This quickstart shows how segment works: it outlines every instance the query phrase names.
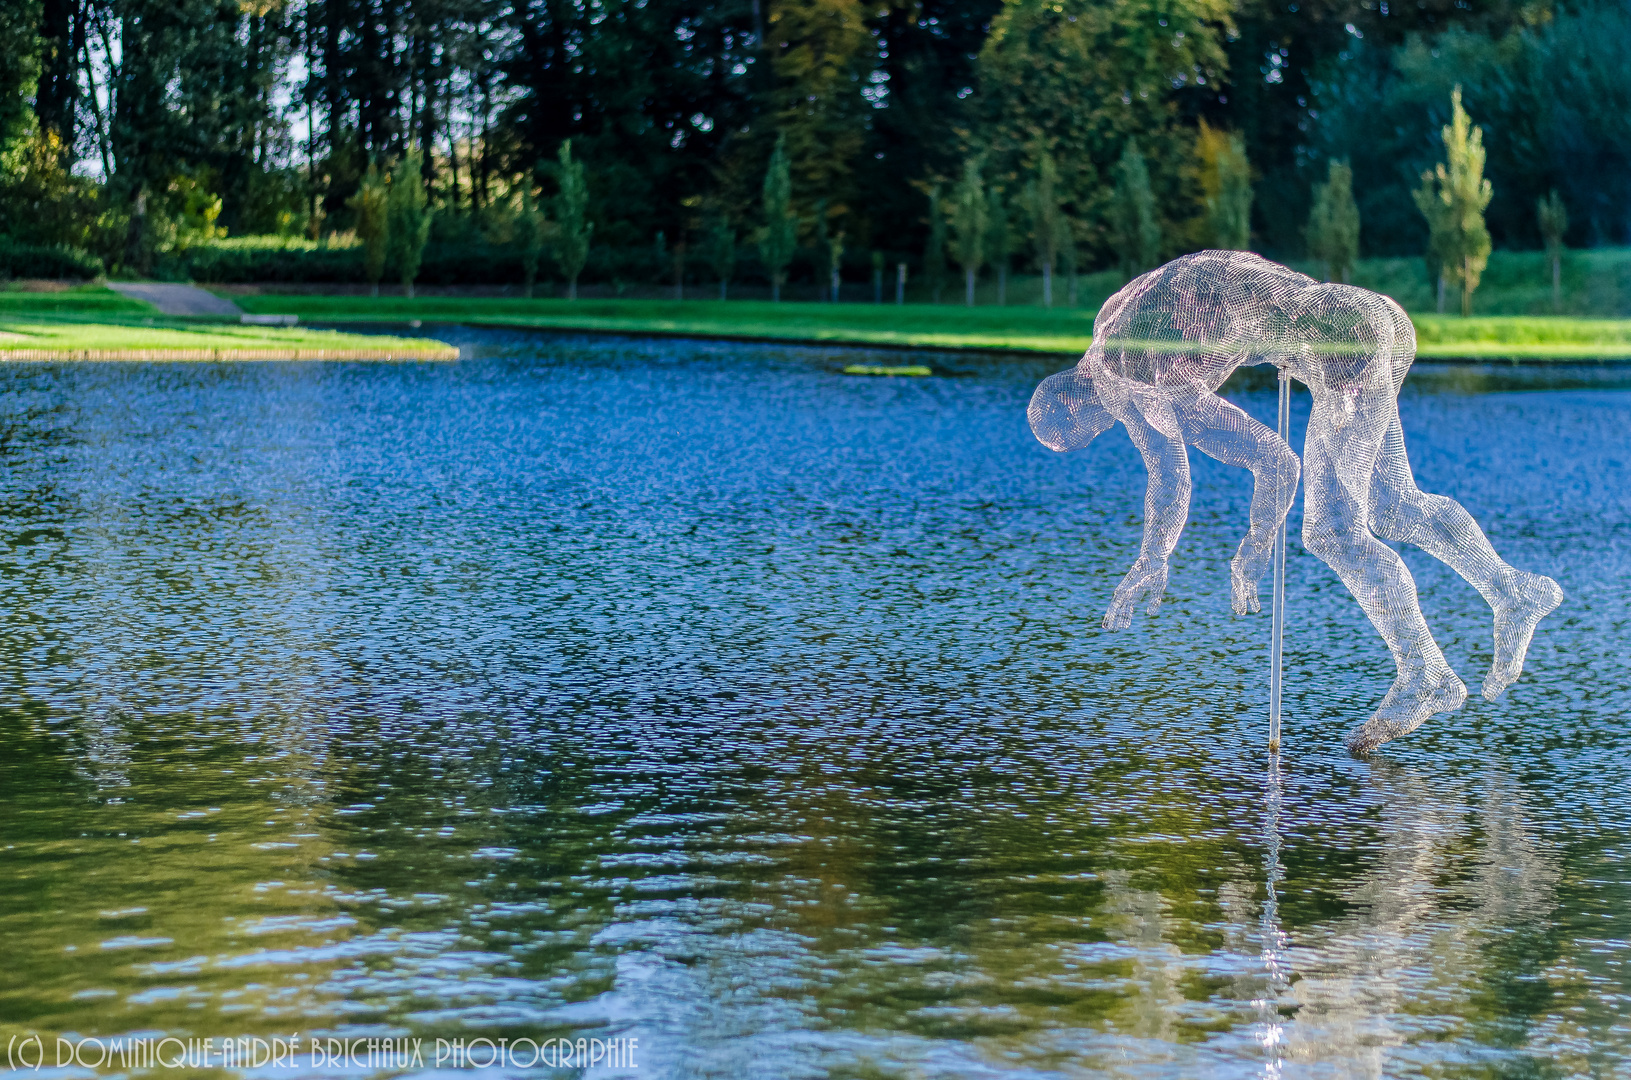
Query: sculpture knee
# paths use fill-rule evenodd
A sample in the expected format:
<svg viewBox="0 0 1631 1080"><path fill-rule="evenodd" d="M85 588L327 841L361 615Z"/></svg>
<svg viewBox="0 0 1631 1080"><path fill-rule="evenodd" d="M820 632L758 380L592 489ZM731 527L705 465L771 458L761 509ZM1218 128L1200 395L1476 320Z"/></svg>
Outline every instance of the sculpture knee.
<svg viewBox="0 0 1631 1080"><path fill-rule="evenodd" d="M1351 530L1340 528L1314 514L1305 514L1302 536L1305 549L1328 565L1336 567L1350 564L1364 555L1364 540Z"/></svg>
<svg viewBox="0 0 1631 1080"><path fill-rule="evenodd" d="M1371 514L1371 523L1376 536L1395 542L1415 542L1424 527L1428 527L1454 505L1453 501L1444 496L1429 494L1413 487L1405 491L1384 492L1376 501Z"/></svg>

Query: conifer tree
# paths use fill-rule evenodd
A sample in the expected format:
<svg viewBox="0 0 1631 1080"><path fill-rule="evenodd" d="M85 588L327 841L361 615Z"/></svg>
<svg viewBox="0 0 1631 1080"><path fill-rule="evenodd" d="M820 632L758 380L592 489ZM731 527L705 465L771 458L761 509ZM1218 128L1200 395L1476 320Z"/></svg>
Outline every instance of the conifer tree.
<svg viewBox="0 0 1631 1080"><path fill-rule="evenodd" d="M1351 270L1358 258L1360 220L1352 189L1352 171L1348 163L1331 160L1328 165L1328 180L1324 183L1315 185L1306 235L1310 256L1326 263L1326 280L1348 283Z"/></svg>
<svg viewBox="0 0 1631 1080"><path fill-rule="evenodd" d="M974 306L977 277L984 258L987 226L987 207L980 171L980 162L973 157L965 160L961 179L955 191L952 208L953 256L965 272L965 306Z"/></svg>
<svg viewBox="0 0 1631 1080"><path fill-rule="evenodd" d="M1548 196L1537 201L1537 224L1542 235L1552 274L1553 311L1561 311L1561 256L1563 249L1563 240L1568 227L1568 216L1567 211L1555 187Z"/></svg>
<svg viewBox="0 0 1631 1080"><path fill-rule="evenodd" d="M1201 179L1208 222L1216 248L1232 250L1249 250L1252 196L1249 164L1241 136L1212 128L1202 120L1197 139L1197 151L1201 161Z"/></svg>
<svg viewBox="0 0 1631 1080"><path fill-rule="evenodd" d="M1061 268L1067 278L1067 305L1072 308L1076 308L1078 301L1079 280L1078 275L1080 253L1078 248L1075 222L1067 215L1061 214L1058 223L1058 248L1060 255Z"/></svg>
<svg viewBox="0 0 1631 1080"><path fill-rule="evenodd" d="M414 281L418 276L434 213L428 207L422 176L423 157L417 149L409 151L399 159L393 172L388 195L390 260L396 267L406 297L413 298Z"/></svg>
<svg viewBox="0 0 1631 1080"><path fill-rule="evenodd" d="M1156 266L1159 260L1160 235L1148 171L1143 157L1133 140L1128 140L1115 170L1115 196L1112 224L1113 241L1123 276L1129 279Z"/></svg>
<svg viewBox="0 0 1631 1080"><path fill-rule="evenodd" d="M1006 290L1011 250L1011 236L1008 206L1001 189L994 185L988 188L986 214L987 220L986 253L996 272L997 278L997 301L999 305L1006 305Z"/></svg>
<svg viewBox="0 0 1631 1080"><path fill-rule="evenodd" d="M1051 153L1043 152L1038 161L1036 176L1027 182L1023 198L1030 223L1034 252L1042 273L1044 307L1051 307L1053 303L1053 274L1060 250L1061 223L1063 216L1059 203L1057 167Z"/></svg>
<svg viewBox="0 0 1631 1080"><path fill-rule="evenodd" d="M1462 105L1461 87L1457 85L1452 94L1452 122L1440 131L1448 162L1439 162L1433 171L1422 173L1422 185L1414 195L1436 238L1443 282L1461 287L1463 317L1471 316L1471 296L1476 289L1493 245L1483 216L1492 196L1492 184L1483 175L1485 159L1481 128L1472 124Z"/></svg>
<svg viewBox="0 0 1631 1080"><path fill-rule="evenodd" d="M1436 292L1436 313L1444 314L1450 225L1448 209L1438 196L1432 172L1423 172L1419 186L1412 191L1412 198L1425 219L1428 229L1428 244L1425 256L1430 282L1434 283Z"/></svg>
<svg viewBox="0 0 1631 1080"><path fill-rule="evenodd" d="M547 229L547 221L532 190L532 177L529 173L524 183L522 212L519 224L522 234L522 261L526 299L533 298L536 280Z"/></svg>
<svg viewBox="0 0 1631 1080"><path fill-rule="evenodd" d="M735 230L727 214L722 210L714 219L708 230L708 252L709 264L719 282L720 300L726 300L728 296L728 284L734 272L737 256Z"/></svg>
<svg viewBox="0 0 1631 1080"><path fill-rule="evenodd" d="M828 238L827 252L832 302L839 302L841 294L841 278L842 256L844 251L845 231L840 228Z"/></svg>
<svg viewBox="0 0 1631 1080"><path fill-rule="evenodd" d="M791 182L785 136L778 136L767 170L762 189L762 204L765 223L760 232L759 247L762 262L771 280L772 300L779 303L782 284L797 243L797 219L791 207Z"/></svg>
<svg viewBox="0 0 1631 1080"><path fill-rule="evenodd" d="M823 300L830 299L828 292L829 285L835 274L835 268L832 251L832 238L829 227L828 202L823 198L816 203L813 230L813 240L820 266L817 275L817 296Z"/></svg>
<svg viewBox="0 0 1631 1080"><path fill-rule="evenodd" d="M558 150L556 167L558 190L555 200L555 238L551 254L568 283L568 300L577 300L577 280L587 260L593 228L587 217L588 192L582 163L572 159L571 140L565 140Z"/></svg>
<svg viewBox="0 0 1631 1080"><path fill-rule="evenodd" d="M946 274L946 217L941 198L941 185L937 182L931 186L928 196L928 222L929 226L924 255L924 272L931 289L932 302L939 305Z"/></svg>
<svg viewBox="0 0 1631 1080"><path fill-rule="evenodd" d="M388 210L389 195L386 180L375 163L370 162L358 190L346 203L355 212L355 231L363 246L363 264L365 277L371 287L371 296L379 296L379 281L383 275L388 249L390 218Z"/></svg>

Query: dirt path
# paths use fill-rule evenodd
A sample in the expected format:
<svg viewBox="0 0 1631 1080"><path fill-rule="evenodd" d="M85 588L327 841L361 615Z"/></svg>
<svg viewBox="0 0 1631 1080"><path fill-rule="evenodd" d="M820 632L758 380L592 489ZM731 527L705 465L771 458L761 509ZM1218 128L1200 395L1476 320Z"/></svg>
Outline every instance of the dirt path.
<svg viewBox="0 0 1631 1080"><path fill-rule="evenodd" d="M152 303L165 315L218 315L237 316L243 311L234 303L194 286L173 284L110 282L109 288L129 298Z"/></svg>

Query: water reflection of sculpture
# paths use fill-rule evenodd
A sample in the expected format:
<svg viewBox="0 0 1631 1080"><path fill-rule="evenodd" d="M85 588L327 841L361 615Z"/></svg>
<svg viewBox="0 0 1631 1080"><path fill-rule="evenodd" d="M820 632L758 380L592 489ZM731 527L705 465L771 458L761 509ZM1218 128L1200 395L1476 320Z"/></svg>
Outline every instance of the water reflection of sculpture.
<svg viewBox="0 0 1631 1080"><path fill-rule="evenodd" d="M1190 482L1186 445L1254 473L1250 528L1231 564L1232 602L1237 614L1260 610L1258 584L1270 563L1273 540L1296 492L1299 462L1284 440L1215 393L1237 366L1276 364L1309 388L1314 400L1302 462L1306 470L1304 545L1336 571L1386 641L1399 673L1374 717L1349 735L1348 746L1360 754L1417 728L1429 715L1460 708L1467 694L1426 627L1412 577L1396 553L1377 538L1413 543L1447 564L1477 589L1494 610L1494 658L1482 691L1492 701L1519 677L1535 626L1563 600L1560 588L1549 578L1516 570L1500 559L1472 517L1455 501L1417 488L1404 448L1396 400L1416 347L1413 327L1399 306L1384 296L1350 286L1321 283L1249 253L1212 251L1186 256L1134 280L1106 303L1095 321L1093 343L1076 368L1045 379L1030 401L1030 424L1039 441L1059 452L1079 449L1119 420L1140 450L1149 473L1141 554L1117 588L1102 624L1108 629L1126 628L1141 597L1154 613L1167 583L1168 561L1187 518Z"/></svg>
<svg viewBox="0 0 1631 1080"><path fill-rule="evenodd" d="M1571 985L1579 963L1566 946L1548 964L1546 946L1525 957L1535 966L1523 976L1533 1004L1519 1038L1510 1014L1487 1003L1504 976L1491 954L1535 947L1520 944L1526 931L1542 935L1556 915L1563 872L1556 846L1544 837L1523 786L1497 765L1476 782L1378 759L1369 778L1377 807L1374 863L1339 894L1345 914L1299 927L1282 959L1296 976L1279 999L1296 1018L1285 1026L1284 1059L1305 1067L1318 1062L1336 1075L1386 1076L1408 1071L1418 1045L1464 1044L1490 1056L1486 1064L1493 1073L1502 1051L1521 1062L1539 1053L1564 1076L1590 1073L1575 1041L1562 1035L1576 1021L1571 1006L1589 992Z"/></svg>

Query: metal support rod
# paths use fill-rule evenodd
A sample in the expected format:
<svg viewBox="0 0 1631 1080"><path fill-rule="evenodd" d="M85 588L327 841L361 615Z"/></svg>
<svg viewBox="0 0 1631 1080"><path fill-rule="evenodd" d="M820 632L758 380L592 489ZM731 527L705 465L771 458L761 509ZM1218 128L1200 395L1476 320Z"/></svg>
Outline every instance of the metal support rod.
<svg viewBox="0 0 1631 1080"><path fill-rule="evenodd" d="M1284 638L1286 558L1287 538L1286 524L1283 518L1276 538L1273 558L1274 568L1273 594L1271 604L1270 715L1269 748L1271 753L1278 753L1280 744L1282 689L1282 661ZM1278 435L1289 444L1290 424L1290 375L1282 366L1278 373Z"/></svg>

